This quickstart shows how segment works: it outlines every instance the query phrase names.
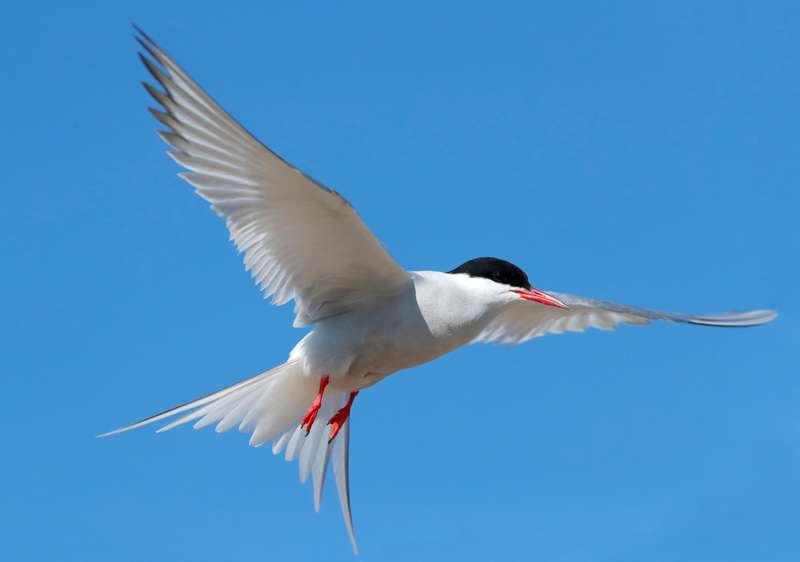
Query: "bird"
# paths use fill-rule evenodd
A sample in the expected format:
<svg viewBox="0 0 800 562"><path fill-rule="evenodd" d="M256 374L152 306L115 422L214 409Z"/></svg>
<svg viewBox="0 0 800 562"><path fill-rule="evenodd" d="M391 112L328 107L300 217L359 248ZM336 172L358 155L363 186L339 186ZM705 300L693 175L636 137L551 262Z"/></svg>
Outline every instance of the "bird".
<svg viewBox="0 0 800 562"><path fill-rule="evenodd" d="M705 315L668 313L536 288L521 268L499 257L478 257L447 271L409 271L400 266L365 225L347 198L295 167L258 140L218 104L149 35L134 25L140 60L161 89L143 81L144 87L159 107L148 110L164 128L157 133L170 148L167 153L184 171L180 174L225 222L231 239L264 296L279 306L294 300L294 327L313 327L290 351L287 362L220 390L99 436L104 437L169 419L158 433L189 423L198 428L215 425L217 433L236 428L250 435L249 444L256 447L272 442L272 452L298 462L301 482L312 479L314 508L319 511L328 465L332 467L344 522L354 554L358 552L350 503L349 466L350 413L357 395L392 374L428 362L470 343L519 344L547 334L584 331L589 328L612 329L620 324L644 325L656 320L705 326L744 327L766 324L778 316L772 309Z"/></svg>

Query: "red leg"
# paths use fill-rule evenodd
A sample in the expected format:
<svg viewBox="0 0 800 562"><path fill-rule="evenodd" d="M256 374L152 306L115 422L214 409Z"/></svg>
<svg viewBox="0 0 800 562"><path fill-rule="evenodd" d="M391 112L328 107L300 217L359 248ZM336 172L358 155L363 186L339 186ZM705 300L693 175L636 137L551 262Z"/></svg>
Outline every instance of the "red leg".
<svg viewBox="0 0 800 562"><path fill-rule="evenodd" d="M306 435L308 435L321 407L323 398L324 391L329 382L329 376L325 375L320 380L318 392L313 402L302 419L300 427L306 429Z"/></svg>
<svg viewBox="0 0 800 562"><path fill-rule="evenodd" d="M357 390L350 393L347 404L332 416L328 423L331 427L329 439L329 443L331 443L349 417L351 406L358 392Z"/></svg>

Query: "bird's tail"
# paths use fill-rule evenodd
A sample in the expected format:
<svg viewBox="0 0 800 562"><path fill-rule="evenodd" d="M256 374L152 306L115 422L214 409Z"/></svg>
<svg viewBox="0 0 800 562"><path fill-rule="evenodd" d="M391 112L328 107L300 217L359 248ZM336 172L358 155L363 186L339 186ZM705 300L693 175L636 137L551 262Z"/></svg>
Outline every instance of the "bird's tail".
<svg viewBox="0 0 800 562"><path fill-rule="evenodd" d="M159 433L193 421L195 430L216 423L216 432L223 432L238 426L240 431L251 433L250 446L260 446L269 441L274 441L273 454L284 452L287 461L298 460L301 483L312 477L315 510L319 511L325 477L329 460L333 457L333 469L342 511L353 549L357 553L349 499L349 419L344 425L335 439L329 444L326 422L345 403L347 395L328 386L316 421L308 434L298 424L315 397L320 379L305 376L300 361L290 361L277 367L203 397L181 405L121 428L99 435L104 437L142 427L181 414L185 414L157 430Z"/></svg>

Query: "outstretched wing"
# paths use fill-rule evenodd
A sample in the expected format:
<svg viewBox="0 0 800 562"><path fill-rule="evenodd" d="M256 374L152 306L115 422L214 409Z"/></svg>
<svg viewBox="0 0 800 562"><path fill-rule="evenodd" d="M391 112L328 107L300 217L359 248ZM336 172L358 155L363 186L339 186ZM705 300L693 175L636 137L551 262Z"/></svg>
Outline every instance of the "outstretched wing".
<svg viewBox="0 0 800 562"><path fill-rule="evenodd" d="M145 82L145 88L164 110L149 110L168 129L158 133L174 150L167 153L188 171L181 174L226 222L232 240L244 257L245 266L268 297L279 305L295 299L295 326L307 325L349 309L374 296L394 291L408 282L408 275L391 257L361 220L351 205L339 194L323 186L292 166L253 137L192 80L150 37L137 28L137 39L149 57L140 53L141 59L152 75L164 88L163 92Z"/></svg>
<svg viewBox="0 0 800 562"><path fill-rule="evenodd" d="M778 314L770 310L757 310L709 315L696 315L667 313L601 300L591 299L563 293L547 291L568 306L566 310L522 301L511 303L487 325L474 342L493 342L505 344L518 344L550 333L581 332L589 328L611 330L621 323L640 325L648 324L653 320L660 320L717 327L746 327L759 325L772 321Z"/></svg>

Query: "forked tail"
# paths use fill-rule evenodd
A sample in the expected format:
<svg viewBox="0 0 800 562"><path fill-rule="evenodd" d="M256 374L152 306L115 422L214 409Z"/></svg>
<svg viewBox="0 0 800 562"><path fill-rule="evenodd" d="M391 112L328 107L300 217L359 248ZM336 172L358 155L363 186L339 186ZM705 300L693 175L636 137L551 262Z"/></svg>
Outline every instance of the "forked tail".
<svg viewBox="0 0 800 562"><path fill-rule="evenodd" d="M342 511L354 553L358 552L353 528L349 496L349 419L344 425L335 439L330 443L327 437L326 422L346 402L347 394L330 388L325 393L317 422L313 424L309 433L300 427L300 420L317 392L319 379L305 376L299 361L290 361L282 365L198 399L173 408L124 427L99 435L105 437L154 423L181 414L185 414L157 430L159 433L193 421L195 430L216 423L216 432L224 432L236 426L243 432L251 433L250 445L256 447L274 439L273 454L284 452L287 461L298 460L301 483L312 478L315 510L319 511L329 458L333 457L333 469Z"/></svg>

